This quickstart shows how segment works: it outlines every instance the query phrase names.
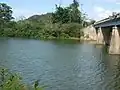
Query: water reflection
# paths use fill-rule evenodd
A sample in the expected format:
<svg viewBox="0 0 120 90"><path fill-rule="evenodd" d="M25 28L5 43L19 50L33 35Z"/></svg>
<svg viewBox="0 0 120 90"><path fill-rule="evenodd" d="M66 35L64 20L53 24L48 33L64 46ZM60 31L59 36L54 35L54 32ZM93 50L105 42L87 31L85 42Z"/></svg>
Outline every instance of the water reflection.
<svg viewBox="0 0 120 90"><path fill-rule="evenodd" d="M118 62L116 62L116 70L114 72L115 76L114 74L114 78L112 84L114 87L114 89L112 90L120 90L120 56L117 56L113 58L118 60Z"/></svg>
<svg viewBox="0 0 120 90"><path fill-rule="evenodd" d="M120 74L120 67L119 69L120 63L120 56L108 55L107 56L104 62L104 63L106 66L105 65L106 69L105 71L104 69L105 72L103 85L101 86L102 88L102 90L119 90L120 89L119 85L120 87L120 78L119 80L120 76L119 78Z"/></svg>
<svg viewBox="0 0 120 90"><path fill-rule="evenodd" d="M2 38L2 42L0 39L0 65L4 65L16 72L20 72L23 77L25 81L31 84L33 81L39 79L41 84L47 85L46 90L119 90L120 82L120 57L118 56L112 56L107 54L107 50L106 47L87 43L88 42L70 41L67 40L63 41L47 41L27 40L13 39L3 40ZM7 61L2 61L3 59Z"/></svg>
<svg viewBox="0 0 120 90"><path fill-rule="evenodd" d="M7 58L9 57L7 57L9 50L9 40L6 38L0 38L0 66L2 67L6 67L6 65L4 64L2 64L6 62L7 64ZM5 47L5 48L4 49L4 47Z"/></svg>

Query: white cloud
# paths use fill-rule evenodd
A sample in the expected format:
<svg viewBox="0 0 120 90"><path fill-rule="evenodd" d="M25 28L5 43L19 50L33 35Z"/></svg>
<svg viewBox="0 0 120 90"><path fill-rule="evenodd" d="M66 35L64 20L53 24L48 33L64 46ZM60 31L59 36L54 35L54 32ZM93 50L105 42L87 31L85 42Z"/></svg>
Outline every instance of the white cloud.
<svg viewBox="0 0 120 90"><path fill-rule="evenodd" d="M45 13L41 12L33 11L25 9L13 9L13 15L15 18L16 19L20 19L24 17L25 18L27 18L33 15L38 15L46 13L44 12Z"/></svg>
<svg viewBox="0 0 120 90"><path fill-rule="evenodd" d="M105 0L108 2L115 3L116 4L120 4L120 0Z"/></svg>
<svg viewBox="0 0 120 90"><path fill-rule="evenodd" d="M108 17L113 14L111 13L113 12L118 12L116 13L120 12L120 10L111 10L103 8L104 7L95 6L94 9L94 13L96 17L94 18L97 20L103 19Z"/></svg>
<svg viewBox="0 0 120 90"><path fill-rule="evenodd" d="M94 10L97 12L103 12L104 10L104 8L96 6L95 5Z"/></svg>

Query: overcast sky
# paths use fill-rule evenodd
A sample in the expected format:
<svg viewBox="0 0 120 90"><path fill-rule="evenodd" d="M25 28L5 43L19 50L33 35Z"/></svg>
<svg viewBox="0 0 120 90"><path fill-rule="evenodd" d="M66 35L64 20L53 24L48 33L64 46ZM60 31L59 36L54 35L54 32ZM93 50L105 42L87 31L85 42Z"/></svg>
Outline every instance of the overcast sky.
<svg viewBox="0 0 120 90"><path fill-rule="evenodd" d="M0 2L2 2L6 3L13 8L13 13L14 11L13 16L17 18L18 18L22 16L25 16L26 18L32 15L36 14L40 14L48 12L51 12L55 10L55 4L61 3L64 7L65 6L70 5L68 4L72 3L72 0L61 0L61 1L60 3L60 0L0 0ZM98 20L102 19L110 15L111 15L112 12L119 12L120 10L120 0L79 0L79 3L82 4L83 11L87 13L89 17L93 19Z"/></svg>

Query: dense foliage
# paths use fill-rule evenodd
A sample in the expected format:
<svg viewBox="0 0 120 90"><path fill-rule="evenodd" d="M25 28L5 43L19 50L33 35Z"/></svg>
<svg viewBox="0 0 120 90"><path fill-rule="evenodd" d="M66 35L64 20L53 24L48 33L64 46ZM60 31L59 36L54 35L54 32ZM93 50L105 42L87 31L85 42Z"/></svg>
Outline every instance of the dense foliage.
<svg viewBox="0 0 120 90"><path fill-rule="evenodd" d="M0 3L0 29L5 28L6 23L8 23L12 18L13 20L12 13L12 8L8 6L4 3Z"/></svg>
<svg viewBox="0 0 120 90"><path fill-rule="evenodd" d="M29 86L24 84L22 81L21 77L19 75L15 74L13 74L6 69L0 68L0 90L43 90L43 87L39 87L38 85L39 85L38 79L37 82L36 80L33 86Z"/></svg>
<svg viewBox="0 0 120 90"><path fill-rule="evenodd" d="M51 13L49 13L42 15L35 15L24 20L15 21L11 20L13 19L12 14L12 8L3 3L0 3L0 36L11 37L20 37L27 38L44 39L59 39L74 38L80 38L84 34L82 30L80 29L82 28L86 26L87 26L87 22L85 20L85 16L79 9L79 2L78 4L77 0L73 0L73 3L68 6L69 7L65 7L57 6L56 4L56 8L55 12Z"/></svg>
<svg viewBox="0 0 120 90"><path fill-rule="evenodd" d="M74 2L67 7L63 7L59 6L56 5L56 9L55 13L51 14L53 15L53 23L55 23L59 22L63 24L64 23L69 23L74 22L72 23L77 23L81 24L83 20L81 13L79 9L79 3L75 0L72 1Z"/></svg>
<svg viewBox="0 0 120 90"><path fill-rule="evenodd" d="M18 21L20 22L15 23L17 22L11 22L9 26L6 28L0 31L0 36L15 37L33 38L40 39L51 39L56 38L60 39L59 38L63 39L73 37L81 38L79 37L84 34L82 33L84 32L80 32L81 27L80 26L80 25L76 23L62 24L63 25L57 24L45 25L41 23L29 22L25 21L27 22L23 21ZM11 28L11 24L12 26L12 28Z"/></svg>

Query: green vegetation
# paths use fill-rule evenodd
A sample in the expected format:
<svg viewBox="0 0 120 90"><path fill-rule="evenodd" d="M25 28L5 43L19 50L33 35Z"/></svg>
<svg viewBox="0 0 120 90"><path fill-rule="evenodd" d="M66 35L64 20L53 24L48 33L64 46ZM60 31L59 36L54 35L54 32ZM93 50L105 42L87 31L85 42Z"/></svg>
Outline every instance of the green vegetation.
<svg viewBox="0 0 120 90"><path fill-rule="evenodd" d="M81 29L89 25L88 21L87 23L85 14L82 13L79 9L79 2L78 4L77 0L73 0L72 5L71 3L68 7L64 7L58 6L56 4L56 8L55 12L51 13L49 13L42 15L35 15L24 20L14 21L12 15L12 8L9 6L3 3L0 3L0 36L7 37L18 37L27 38L44 39L64 39L79 38L84 35L83 31Z"/></svg>
<svg viewBox="0 0 120 90"><path fill-rule="evenodd" d="M7 69L0 69L0 90L43 90L43 88L38 86L39 84L39 83L37 80L34 84L32 88L32 86L28 86L24 84L21 80L21 76L20 78L19 75L10 73Z"/></svg>

